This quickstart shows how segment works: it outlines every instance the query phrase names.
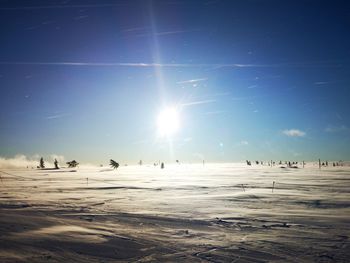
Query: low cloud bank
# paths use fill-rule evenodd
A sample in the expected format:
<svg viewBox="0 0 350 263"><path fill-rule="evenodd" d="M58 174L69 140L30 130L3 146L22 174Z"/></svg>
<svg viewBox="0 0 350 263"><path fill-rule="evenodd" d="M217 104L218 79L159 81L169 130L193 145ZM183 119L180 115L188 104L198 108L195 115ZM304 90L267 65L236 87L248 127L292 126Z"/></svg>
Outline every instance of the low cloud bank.
<svg viewBox="0 0 350 263"><path fill-rule="evenodd" d="M39 161L41 157L39 155L35 155L30 157L25 156L27 155L18 154L11 158L1 157L0 155L0 169L19 168L33 167L35 168L39 165ZM53 163L56 158L60 165L61 164L65 164L65 160L64 156L55 154L51 154L46 160L44 156L43 157L45 162L45 166L48 167L54 167Z"/></svg>
<svg viewBox="0 0 350 263"><path fill-rule="evenodd" d="M283 133L284 134L290 137L303 137L307 134L306 133L300 130L296 129L292 129L288 130L284 130Z"/></svg>

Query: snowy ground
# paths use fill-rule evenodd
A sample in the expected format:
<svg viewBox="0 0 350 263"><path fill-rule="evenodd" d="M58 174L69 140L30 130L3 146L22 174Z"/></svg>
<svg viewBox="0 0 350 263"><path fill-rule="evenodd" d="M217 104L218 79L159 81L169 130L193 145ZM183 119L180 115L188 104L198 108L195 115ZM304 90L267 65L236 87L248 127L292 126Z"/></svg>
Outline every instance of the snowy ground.
<svg viewBox="0 0 350 263"><path fill-rule="evenodd" d="M249 167L241 164L207 164L203 165L166 165L164 170L151 166L137 166L119 167L118 171L105 168L87 168L51 170L19 169L1 170L0 193L0 262L113 262L117 261L132 262L163 261L178 262L347 262L350 257L349 241L350 233L350 167L332 167L319 169L312 165L298 169L283 169L278 167L256 166Z"/></svg>

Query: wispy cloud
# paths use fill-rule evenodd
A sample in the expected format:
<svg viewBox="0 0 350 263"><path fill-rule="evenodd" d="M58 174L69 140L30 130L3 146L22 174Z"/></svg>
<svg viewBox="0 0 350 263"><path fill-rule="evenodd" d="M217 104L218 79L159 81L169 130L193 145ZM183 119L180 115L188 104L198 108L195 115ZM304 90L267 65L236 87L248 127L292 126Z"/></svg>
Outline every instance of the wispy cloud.
<svg viewBox="0 0 350 263"><path fill-rule="evenodd" d="M325 128L325 132L331 133L335 133L340 132L350 131L350 128L344 125L335 126L333 125L329 125L329 126Z"/></svg>
<svg viewBox="0 0 350 263"><path fill-rule="evenodd" d="M199 82L204 81L208 80L206 79L208 78L200 78L198 79L193 79L181 81L177 82L177 84L190 84Z"/></svg>
<svg viewBox="0 0 350 263"><path fill-rule="evenodd" d="M31 26L29 27L28 27L24 30L33 30L39 28L39 26Z"/></svg>
<svg viewBox="0 0 350 263"><path fill-rule="evenodd" d="M248 145L249 144L248 141L244 140L243 139L240 143L240 145Z"/></svg>
<svg viewBox="0 0 350 263"><path fill-rule="evenodd" d="M335 115L338 120L343 120L343 118L337 111Z"/></svg>
<svg viewBox="0 0 350 263"><path fill-rule="evenodd" d="M63 117L71 115L69 114L55 114L57 115L53 115L45 117L45 119L49 120L52 119L62 118Z"/></svg>
<svg viewBox="0 0 350 263"><path fill-rule="evenodd" d="M40 24L45 25L52 24L56 22L52 20L46 20L48 21L44 21Z"/></svg>
<svg viewBox="0 0 350 263"><path fill-rule="evenodd" d="M217 101L215 100L204 100L200 101L195 101L186 103L182 103L181 106L190 106L204 104L213 103Z"/></svg>
<svg viewBox="0 0 350 263"><path fill-rule="evenodd" d="M201 94L198 96L193 96L192 99L199 100L207 99L211 99L219 97L226 97L230 95L232 93L228 92L220 92L216 93L213 93Z"/></svg>
<svg viewBox="0 0 350 263"><path fill-rule="evenodd" d="M162 36L169 35L180 34L194 32L199 31L197 30L172 30L174 31L170 31L154 32L141 33L135 34L130 34L124 37L125 38L135 38L140 37L157 36Z"/></svg>
<svg viewBox="0 0 350 263"><path fill-rule="evenodd" d="M80 20L90 17L87 15L81 15L76 17L72 18L75 20Z"/></svg>
<svg viewBox="0 0 350 263"><path fill-rule="evenodd" d="M324 81L320 81L318 82L314 82L314 85L325 85L329 83L329 82Z"/></svg>
<svg viewBox="0 0 350 263"><path fill-rule="evenodd" d="M69 61L65 62L37 62L15 61L0 61L0 65L12 65L51 66L77 66L100 67L149 67L188 68L262 68L285 67L316 67L320 66L325 67L341 67L337 64L307 64L309 63L301 64L296 63L274 64L241 64L237 63L223 64L217 63L209 64L205 63L201 64L185 63L146 63L140 62L136 63L132 62L110 62L112 63L104 62L73 62Z"/></svg>
<svg viewBox="0 0 350 263"><path fill-rule="evenodd" d="M130 28L126 28L121 30L122 33L126 33L138 31L142 31L148 29L148 27L132 27Z"/></svg>
<svg viewBox="0 0 350 263"><path fill-rule="evenodd" d="M286 130L282 131L282 133L290 137L304 137L306 134L307 133L297 129L288 129L290 130Z"/></svg>
<svg viewBox="0 0 350 263"><path fill-rule="evenodd" d="M0 10L27 10L46 9L55 9L74 8L100 8L107 7L122 6L126 6L129 4L123 3L119 3L117 4L104 4L76 5L47 5L35 6L31 6L11 7L1 7Z"/></svg>

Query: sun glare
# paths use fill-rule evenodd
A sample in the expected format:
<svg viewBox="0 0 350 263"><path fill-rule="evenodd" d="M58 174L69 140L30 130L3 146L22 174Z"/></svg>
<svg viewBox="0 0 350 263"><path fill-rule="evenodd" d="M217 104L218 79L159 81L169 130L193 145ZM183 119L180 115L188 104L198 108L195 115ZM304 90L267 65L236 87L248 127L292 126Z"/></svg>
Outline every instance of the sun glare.
<svg viewBox="0 0 350 263"><path fill-rule="evenodd" d="M163 136L169 137L175 134L178 130L180 125L179 120L179 116L177 110L174 108L168 108L164 110L158 115L157 123L158 131L158 132L160 136L165 137Z"/></svg>

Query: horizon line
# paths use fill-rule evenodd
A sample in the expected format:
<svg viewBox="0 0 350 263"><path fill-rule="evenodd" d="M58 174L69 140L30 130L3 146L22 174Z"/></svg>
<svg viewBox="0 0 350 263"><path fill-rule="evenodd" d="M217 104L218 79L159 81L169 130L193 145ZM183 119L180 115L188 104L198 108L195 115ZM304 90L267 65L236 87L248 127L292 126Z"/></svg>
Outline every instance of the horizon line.
<svg viewBox="0 0 350 263"><path fill-rule="evenodd" d="M193 63L195 64L187 63L151 63L137 62L139 63L131 62L74 62L70 61L56 62L47 62L15 61L0 61L0 65L23 65L52 66L75 66L98 67L153 67L176 68L199 68L203 67L206 68L210 67L215 68L261 68L296 67L342 67L342 64L336 64L328 62L316 62L300 63L302 62L294 63L287 63L265 64L255 64L233 63Z"/></svg>

